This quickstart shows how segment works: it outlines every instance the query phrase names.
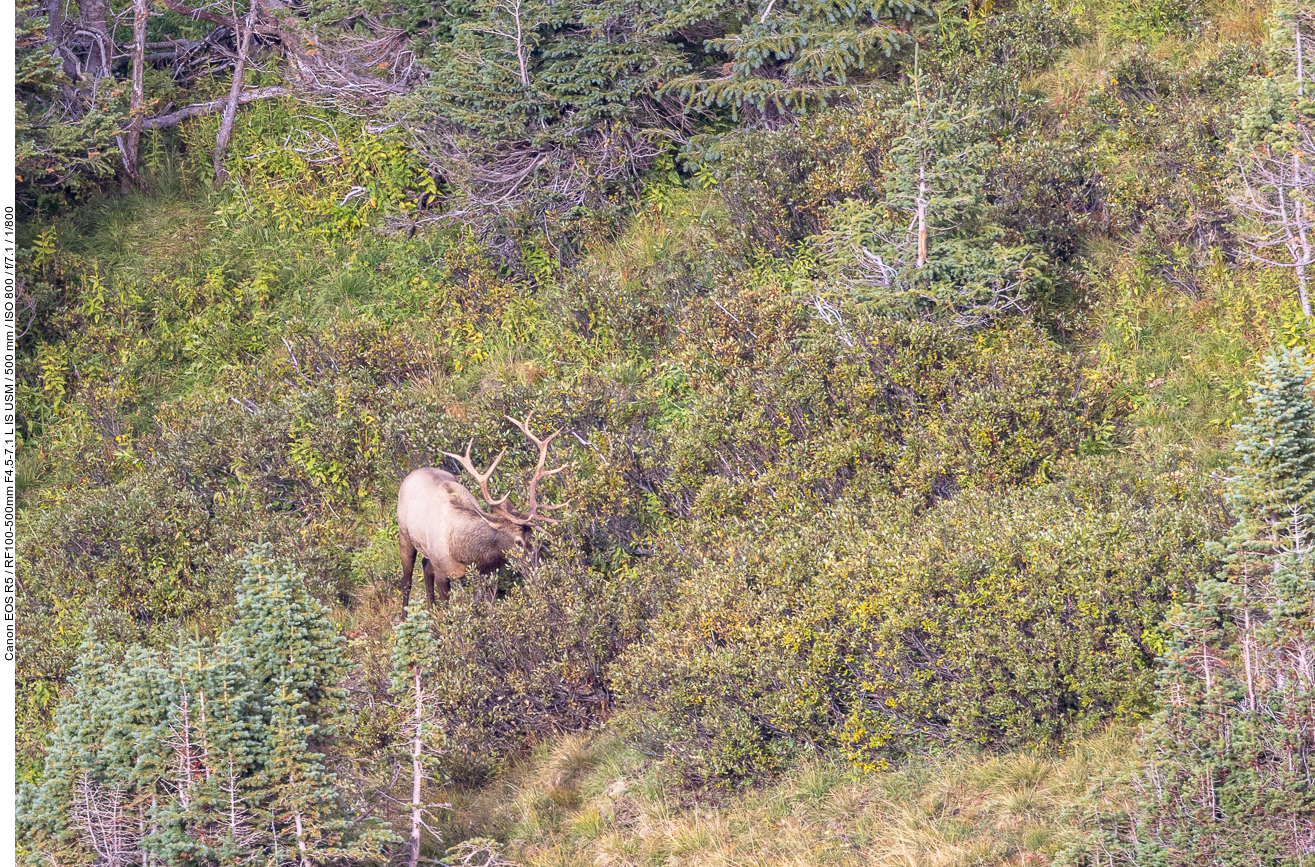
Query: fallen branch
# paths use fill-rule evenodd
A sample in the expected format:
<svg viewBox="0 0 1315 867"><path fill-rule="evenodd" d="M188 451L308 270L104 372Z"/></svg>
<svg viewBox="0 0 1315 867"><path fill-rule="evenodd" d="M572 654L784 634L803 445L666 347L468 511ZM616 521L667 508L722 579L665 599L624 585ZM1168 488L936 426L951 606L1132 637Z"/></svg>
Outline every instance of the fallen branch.
<svg viewBox="0 0 1315 867"><path fill-rule="evenodd" d="M169 114L147 119L142 124L142 130L167 128L176 125L184 120L213 113L222 110L229 102L229 97L190 105ZM287 95L289 91L287 87L280 85L253 89L242 92L238 99L238 104L245 104L253 101Z"/></svg>
<svg viewBox="0 0 1315 867"><path fill-rule="evenodd" d="M164 0L164 5L172 11L186 15L194 20L204 20L224 26L229 25L229 20L219 14L203 9L193 8L172 0Z"/></svg>

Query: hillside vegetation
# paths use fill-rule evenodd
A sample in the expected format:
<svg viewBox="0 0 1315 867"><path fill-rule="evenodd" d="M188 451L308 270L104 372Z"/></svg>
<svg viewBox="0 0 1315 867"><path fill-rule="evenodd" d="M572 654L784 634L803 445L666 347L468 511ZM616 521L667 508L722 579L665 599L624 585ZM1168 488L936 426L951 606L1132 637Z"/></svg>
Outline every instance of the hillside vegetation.
<svg viewBox="0 0 1315 867"><path fill-rule="evenodd" d="M1287 2L969 2L781 5L474 2L448 7L232 4L228 18L82 2L78 25L124 43L124 64L97 67L73 25L34 7L19 10L23 290L31 321L20 341L20 853L32 864L449 863L1303 864L1315 847L1310 731L1315 715L1315 579L1305 513L1315 487L1315 408L1302 239L1312 230L1314 89L1297 54L1315 43L1309 9ZM395 500L402 477L470 443L478 467L507 447L491 486L521 504L537 454L509 419L530 417L568 467L539 492L570 507L536 531L538 559L458 581L448 604L402 611Z"/></svg>

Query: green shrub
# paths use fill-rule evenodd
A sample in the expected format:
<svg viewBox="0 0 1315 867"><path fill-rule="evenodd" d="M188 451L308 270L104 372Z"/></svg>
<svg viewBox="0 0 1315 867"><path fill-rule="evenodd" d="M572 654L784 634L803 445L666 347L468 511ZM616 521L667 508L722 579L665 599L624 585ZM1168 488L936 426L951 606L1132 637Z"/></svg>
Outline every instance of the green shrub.
<svg viewBox="0 0 1315 867"><path fill-rule="evenodd" d="M996 114L996 122L1002 129L1025 129L1041 109L1041 98L1029 84L1048 69L1062 50L1091 35L1078 24L1078 15L1072 6L1056 4L1051 0L1025 0L1015 3L1000 3L998 9L980 4L963 16L942 13L936 39L922 59L922 71L936 82L952 88L971 103Z"/></svg>
<svg viewBox="0 0 1315 867"><path fill-rule="evenodd" d="M1149 0L1145 3L1138 0L1121 0L1115 7L1112 18L1113 29L1115 33L1136 39L1150 39L1167 34L1185 31L1194 20L1199 7L1190 0Z"/></svg>
<svg viewBox="0 0 1315 867"><path fill-rule="evenodd" d="M1008 492L967 491L924 512L896 499L846 500L829 508L799 507L764 518L693 524L681 549L692 572L643 644L632 648L614 674L618 690L633 706L627 728L644 750L661 753L690 784L739 781L773 773L800 750L839 751L863 767L879 767L909 753L966 743L1001 747L1054 742L1068 732L1091 729L1106 720L1144 714L1153 698L1153 659L1164 649L1166 607L1190 593L1194 575L1209 564L1201 543L1216 534L1220 517L1197 485L1184 480L1181 469L1142 467L1118 458L1061 464L1056 483Z"/></svg>
<svg viewBox="0 0 1315 867"><path fill-rule="evenodd" d="M626 568L608 573L561 562L546 564L512 584L494 606L457 593L452 604L434 610L435 635L446 657L431 686L436 716L441 722L449 751L442 760L444 771L458 782L479 782L503 766L504 757L536 736L595 725L610 716L614 703L604 675L619 651L639 639L667 590L666 583ZM468 580L466 591L481 589Z"/></svg>
<svg viewBox="0 0 1315 867"><path fill-rule="evenodd" d="M1219 48L1214 56L1193 68L1183 69L1135 44L1123 50L1109 68L1107 81L1088 95L1086 102L1095 139L1093 150L1095 166L1102 176L1102 197L1110 231L1128 236L1141 231L1143 243L1167 252L1180 243L1197 251L1230 239L1226 227L1233 215L1227 200L1234 160L1226 151L1241 113L1241 97L1248 75L1261 69L1259 53L1238 46ZM1246 64L1247 53L1255 57L1249 68Z"/></svg>
<svg viewBox="0 0 1315 867"><path fill-rule="evenodd" d="M1079 444L1112 413L1101 393L1084 390L1078 367L1036 333L1024 328L971 337L945 327L892 321L851 310L844 334L807 317L806 307L764 289L747 289L724 300L691 305L685 328L689 375L693 390L687 421L673 436L670 461L671 482L666 493L682 515L734 514L749 510L788 513L795 503L832 503L850 479L860 478L872 489L907 494L929 502L970 486L1000 487L1043 477L1047 467Z"/></svg>
<svg viewBox="0 0 1315 867"><path fill-rule="evenodd" d="M985 180L986 222L999 226L1011 237L1037 246L1055 263L1077 260L1084 239L1099 231L1101 201L1099 181L1089 151L1077 135L1070 133L1053 140L1012 140L1001 146Z"/></svg>

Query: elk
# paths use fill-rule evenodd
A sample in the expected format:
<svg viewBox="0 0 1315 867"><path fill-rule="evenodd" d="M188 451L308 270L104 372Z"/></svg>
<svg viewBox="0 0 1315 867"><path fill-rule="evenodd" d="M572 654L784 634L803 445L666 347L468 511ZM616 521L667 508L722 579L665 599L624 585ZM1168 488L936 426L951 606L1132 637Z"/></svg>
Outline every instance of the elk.
<svg viewBox="0 0 1315 867"><path fill-rule="evenodd" d="M539 481L567 469L569 464L545 471L549 446L560 430L540 440L529 429L532 412L524 422L505 416L538 447L538 462L527 488L528 509L523 513L508 506L509 494L495 500L487 485L507 449L503 449L482 474L471 461L472 437L463 455L443 452L457 461L475 479L488 511L484 511L470 491L450 473L434 467L417 468L403 479L398 495L399 545L403 570L402 587L403 617L409 601L416 555L421 556L428 606L435 605L435 584L443 601L449 599L451 579L464 577L472 566L485 576L504 565L510 557L524 560L531 552L531 540L535 522L559 523L545 514L570 504L545 505L538 502L537 489Z"/></svg>

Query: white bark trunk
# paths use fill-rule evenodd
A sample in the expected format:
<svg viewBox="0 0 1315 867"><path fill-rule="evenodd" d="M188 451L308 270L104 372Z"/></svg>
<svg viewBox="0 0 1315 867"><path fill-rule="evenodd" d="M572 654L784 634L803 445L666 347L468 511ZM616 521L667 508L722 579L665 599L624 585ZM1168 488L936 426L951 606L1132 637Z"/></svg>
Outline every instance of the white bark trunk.
<svg viewBox="0 0 1315 867"><path fill-rule="evenodd" d="M1310 319L1312 315L1311 305L1308 293L1306 267L1315 257L1312 253L1311 243L1309 238L1305 208L1307 203L1300 198L1294 203L1296 234L1293 256L1300 300L1305 318ZM1293 165L1293 180L1295 188L1304 191L1304 177L1300 149L1293 151L1292 157Z"/></svg>
<svg viewBox="0 0 1315 867"><path fill-rule="evenodd" d="M212 773L212 758L210 754L207 734L208 730L204 691L198 690L200 721L199 733L201 738L201 746L204 772L207 780L211 779Z"/></svg>
<svg viewBox="0 0 1315 867"><path fill-rule="evenodd" d="M918 250L916 267L920 269L926 265L928 249L927 214L927 188L925 167L919 166L919 190L916 204L917 214L918 242Z"/></svg>
<svg viewBox="0 0 1315 867"><path fill-rule="evenodd" d="M293 810L294 821L294 825L300 858L301 867L311 867L311 863L309 859L306 844L304 838L304 832L302 820L299 810ZM290 783L295 781L290 777Z"/></svg>
<svg viewBox="0 0 1315 867"><path fill-rule="evenodd" d="M1254 713L1256 709L1256 703L1250 651L1251 645L1251 628L1249 612L1249 606L1244 595L1243 599L1244 609L1244 624L1243 647L1244 663L1247 685L1248 703L1250 711Z"/></svg>
<svg viewBox="0 0 1315 867"><path fill-rule="evenodd" d="M131 75L128 129L118 142L121 151L127 183L141 185L138 170L139 145L145 111L144 100L144 77L146 34L150 13L149 0L134 0L133 39L131 54Z"/></svg>
<svg viewBox="0 0 1315 867"><path fill-rule="evenodd" d="M422 804L421 799L423 774L422 753L423 699L423 686L419 666L414 675L415 717L415 729L412 752L413 765L412 810L409 867L417 867L420 853L422 813Z"/></svg>
<svg viewBox="0 0 1315 867"><path fill-rule="evenodd" d="M1302 20L1301 12L1299 10L1295 17L1296 62L1297 94L1299 98L1304 98L1304 52L1302 28L1301 26Z"/></svg>
<svg viewBox="0 0 1315 867"><path fill-rule="evenodd" d="M527 61L521 17L521 0L515 0L514 11L516 23L516 45L521 84L529 87L530 81L527 69Z"/></svg>

